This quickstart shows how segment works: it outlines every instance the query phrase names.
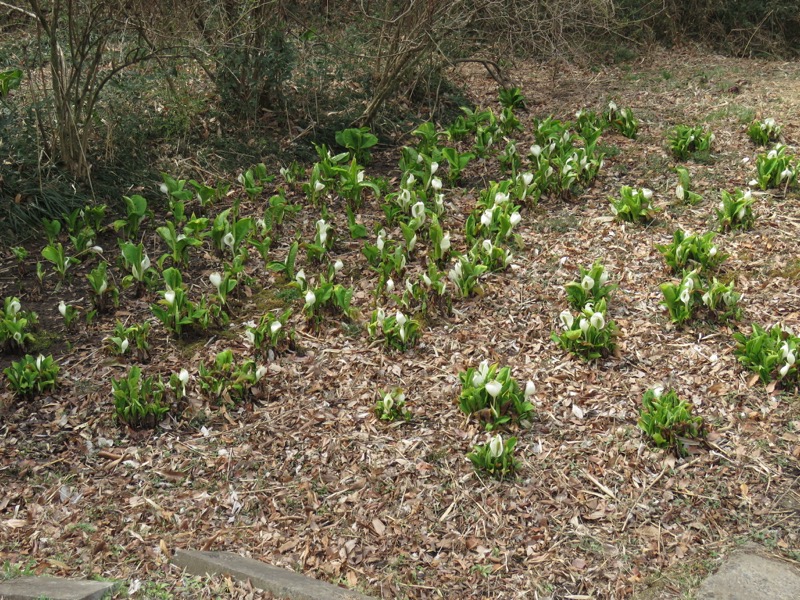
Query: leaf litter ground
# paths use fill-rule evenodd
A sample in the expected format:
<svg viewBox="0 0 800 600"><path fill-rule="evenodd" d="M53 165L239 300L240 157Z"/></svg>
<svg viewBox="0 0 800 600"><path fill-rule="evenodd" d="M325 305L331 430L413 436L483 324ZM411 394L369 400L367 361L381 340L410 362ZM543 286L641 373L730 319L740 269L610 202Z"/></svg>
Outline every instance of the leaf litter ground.
<svg viewBox="0 0 800 600"><path fill-rule="evenodd" d="M194 396L195 417L168 421L153 433L130 432L113 422L109 379L125 373L128 363L108 357L101 348L114 316L66 337L55 334L53 350L65 376L58 393L26 404L6 395L0 434L0 561L41 574L124 579L135 597L265 597L249 588L220 578L197 581L167 565L174 547L233 551L385 598L625 598L648 588L653 597L681 597L733 547L754 539L787 561L800 558L800 413L796 395L763 387L737 365L730 328L697 321L676 330L660 306L659 284L671 278L654 244L668 242L677 226L699 233L714 227L713 214L720 188L742 187L753 177L756 152L743 131L751 118L776 117L789 145L800 143L800 65L793 63L745 61L691 53L670 56L655 53L635 64L592 72L570 67L551 75L532 65L512 73L530 102L522 123L549 114L568 120L580 108L602 109L611 98L643 120L637 141L608 133L601 138L610 155L594 187L570 201L547 199L523 213L522 241L509 270L485 278L483 296L454 302L454 315L428 324L417 347L403 354L388 352L359 326L327 320L318 331L309 330L296 315L297 349L271 360L265 393L251 404L222 410ZM745 317L737 327L779 322L800 332L800 197L797 192L758 195L756 226L749 232L719 234L718 245L731 256L721 270L744 294ZM476 476L465 454L487 435L457 409L458 373L484 359L511 366L516 379L536 382L537 414L530 429L515 431L522 468L517 479L501 483ZM588 364L564 354L548 338L567 302L562 286L599 257L619 286L608 307L622 331L617 355ZM679 461L650 446L636 426L641 393L658 382L673 386L713 428L707 444L692 445L690 456ZM225 348L246 354L240 323L264 313L258 293L238 305L232 331L179 346L157 325L150 372L196 371L198 362ZM676 204L673 191L677 178L664 141L670 126L706 122L717 136L709 162L687 164L703 202L693 207ZM367 270L358 243L348 240L344 211L331 210L341 235L334 254L346 264L341 280L353 285L363 321L371 310L375 276ZM607 197L624 185L653 188L661 214L649 227L611 221ZM470 164L470 189L449 190L445 226L461 251L463 223L483 185L499 176L493 162ZM60 332L57 299L82 302L82 276L55 295L51 287L37 299L34 282L23 283L22 307L36 310L50 331ZM403 387L414 415L411 423L383 424L372 413L377 388ZM495 102L496 86L478 67L464 66L460 73L480 106ZM219 261L209 254L196 258L185 275L192 285L204 285ZM125 298L115 317L136 321L149 317L148 301ZM284 226L311 236L316 215L310 207ZM21 294L10 259L3 268L3 296ZM260 284L275 291L281 284L256 261L251 267ZM374 205L359 216L370 227L383 217ZM376 156L373 164L396 165L397 151ZM287 245L278 243L273 253L280 259ZM150 253L157 255L158 243L150 237Z"/></svg>

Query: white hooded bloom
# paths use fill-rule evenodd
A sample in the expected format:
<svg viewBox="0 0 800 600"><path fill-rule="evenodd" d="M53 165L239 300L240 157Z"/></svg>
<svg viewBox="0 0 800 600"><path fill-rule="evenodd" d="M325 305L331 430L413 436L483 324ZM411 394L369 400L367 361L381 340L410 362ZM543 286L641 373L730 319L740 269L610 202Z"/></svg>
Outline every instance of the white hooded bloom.
<svg viewBox="0 0 800 600"><path fill-rule="evenodd" d="M690 297L691 291L685 287L681 290L680 295L680 300L686 305L688 305L691 295Z"/></svg>
<svg viewBox="0 0 800 600"><path fill-rule="evenodd" d="M570 330L574 323L574 318L572 314L569 310L565 310L560 313L559 318L565 330Z"/></svg>
<svg viewBox="0 0 800 600"><path fill-rule="evenodd" d="M435 192L439 192L442 188L442 183L441 179L437 177L433 177L431 180L431 187Z"/></svg>
<svg viewBox="0 0 800 600"><path fill-rule="evenodd" d="M59 312L62 316L62 317L66 317L67 310L67 306L63 300L59 302L58 308Z"/></svg>
<svg viewBox="0 0 800 600"><path fill-rule="evenodd" d="M500 393L502 389L502 385L498 380L493 380L486 383L485 388L487 392L492 398L496 398Z"/></svg>
<svg viewBox="0 0 800 600"><path fill-rule="evenodd" d="M384 248L385 242L383 237L379 235L376 242L376 246L380 252L382 252Z"/></svg>
<svg viewBox="0 0 800 600"><path fill-rule="evenodd" d="M170 194L167 186L165 183L161 183L159 187L160 192L166 195Z"/></svg>
<svg viewBox="0 0 800 600"><path fill-rule="evenodd" d="M376 311L376 322L382 326L385 319L385 312L383 308L378 308Z"/></svg>
<svg viewBox="0 0 800 600"><path fill-rule="evenodd" d="M439 244L440 249L443 254L448 251L451 245L450 232L445 232Z"/></svg>
<svg viewBox="0 0 800 600"><path fill-rule="evenodd" d="M183 369L181 369L178 375L179 380L183 386L186 386L190 378L189 373L184 367Z"/></svg>
<svg viewBox="0 0 800 600"><path fill-rule="evenodd" d="M731 306L737 303L738 299L734 293L730 291L723 293L722 297L724 302L727 306Z"/></svg>
<svg viewBox="0 0 800 600"><path fill-rule="evenodd" d="M395 284L393 280L394 279L389 278L386 282L386 289L388 292L392 292L395 288Z"/></svg>
<svg viewBox="0 0 800 600"><path fill-rule="evenodd" d="M512 227L513 227L520 223L521 221L521 216L519 212L515 212L510 215L510 223Z"/></svg>
<svg viewBox="0 0 800 600"><path fill-rule="evenodd" d="M216 272L214 272L209 275L209 279L213 286L214 286L218 291L220 287L222 282L222 278L220 274Z"/></svg>
<svg viewBox="0 0 800 600"><path fill-rule="evenodd" d="M334 264L334 270L336 273L340 272L343 268L343 262L341 259L337 259Z"/></svg>
<svg viewBox="0 0 800 600"><path fill-rule="evenodd" d="M493 249L493 245L491 241L487 239L485 239L482 243L482 250L483 250L485 254L489 255L491 254Z"/></svg>
<svg viewBox="0 0 800 600"><path fill-rule="evenodd" d="M660 398L663 394L665 388L661 385L657 385L659 386L655 386L652 390L653 394L656 398Z"/></svg>
<svg viewBox="0 0 800 600"><path fill-rule="evenodd" d="M493 209L487 209L482 213L481 220L482 225L486 227L490 227L493 221L493 217L494 213Z"/></svg>
<svg viewBox="0 0 800 600"><path fill-rule="evenodd" d="M310 289L306 292L305 297L305 307L310 307L314 305L316 301L316 297L315 293L311 290Z"/></svg>
<svg viewBox="0 0 800 600"><path fill-rule="evenodd" d="M273 335L275 335L282 327L282 326L281 322L276 320L277 321L273 321L270 325L270 330Z"/></svg>
<svg viewBox="0 0 800 600"><path fill-rule="evenodd" d="M536 392L536 387L533 381L529 380L528 380L525 387L524 396L525 398L529 398L535 394Z"/></svg>
<svg viewBox="0 0 800 600"><path fill-rule="evenodd" d="M384 413L390 413L394 405L394 400L389 392L387 393L382 400Z"/></svg>
<svg viewBox="0 0 800 600"><path fill-rule="evenodd" d="M602 288L607 282L609 277L607 272L604 270L600 273L599 277L599 281Z"/></svg>
<svg viewBox="0 0 800 600"><path fill-rule="evenodd" d="M365 172L364 170L360 170L357 174L357 181L358 183L362 183L364 181L365 177Z"/></svg>
<svg viewBox="0 0 800 600"><path fill-rule="evenodd" d="M305 273L303 269L301 269L296 273L295 277L295 281L300 285L305 287L306 281L306 277Z"/></svg>
<svg viewBox="0 0 800 600"><path fill-rule="evenodd" d="M21 306L19 301L14 300L9 303L8 316L14 317L21 309Z"/></svg>
<svg viewBox="0 0 800 600"><path fill-rule="evenodd" d="M777 156L777 151L774 149L768 152L767 158L770 160L775 159Z"/></svg>
<svg viewBox="0 0 800 600"><path fill-rule="evenodd" d="M709 255L710 257L714 257L717 253L718 251L716 246L712 246L709 251Z"/></svg>
<svg viewBox="0 0 800 600"><path fill-rule="evenodd" d="M590 326L590 325L589 321L585 318L581 318L579 325L579 326L581 330L584 335L585 336Z"/></svg>
<svg viewBox="0 0 800 600"><path fill-rule="evenodd" d="M509 195L505 193L501 192L497 192L495 196L494 201L495 205L498 205L507 202L509 199Z"/></svg>
<svg viewBox="0 0 800 600"><path fill-rule="evenodd" d="M652 199L653 195L653 191L647 188L642 188L641 192L644 198L648 200Z"/></svg>
<svg viewBox="0 0 800 600"><path fill-rule="evenodd" d="M533 174L529 172L527 172L522 174L522 179L523 183L527 188L532 182L533 178Z"/></svg>
<svg viewBox="0 0 800 600"><path fill-rule="evenodd" d="M614 112L618 110L617 104L612 100L613 101L610 101L608 105L609 111L610 111Z"/></svg>
<svg viewBox="0 0 800 600"><path fill-rule="evenodd" d="M425 207L424 202L420 201L413 205L411 211L412 217L419 220L424 219L425 215Z"/></svg>
<svg viewBox="0 0 800 600"><path fill-rule="evenodd" d="M245 323L246 328L243 335L248 344L253 345L255 344L255 336L252 330L256 325L254 321L250 321Z"/></svg>
<svg viewBox="0 0 800 600"><path fill-rule="evenodd" d="M325 189L325 185L321 182L317 180L314 184L314 189L315 193L319 193Z"/></svg>
<svg viewBox="0 0 800 600"><path fill-rule="evenodd" d="M781 377L785 377L788 373L790 366L789 364L785 364L780 370L780 375Z"/></svg>
<svg viewBox="0 0 800 600"><path fill-rule="evenodd" d="M489 370L488 361L485 360L480 363L478 368L472 379L472 385L475 387L480 387L484 382Z"/></svg>
<svg viewBox="0 0 800 600"><path fill-rule="evenodd" d="M711 297L710 292L705 292L702 297L702 301L706 306L711 307Z"/></svg>
<svg viewBox="0 0 800 600"><path fill-rule="evenodd" d="M409 241L407 245L409 253L413 251L417 243L418 238L417 237L416 232Z"/></svg>
<svg viewBox="0 0 800 600"><path fill-rule="evenodd" d="M685 191L682 185L678 183L675 190L676 196L680 201L684 200L685 195Z"/></svg>
<svg viewBox="0 0 800 600"><path fill-rule="evenodd" d="M431 162L430 169L430 174L433 175L436 173L439 167L439 164L436 162Z"/></svg>
<svg viewBox="0 0 800 600"><path fill-rule="evenodd" d="M422 276L423 281L427 286L431 286L432 282L431 278L426 274L428 273L423 273Z"/></svg>
<svg viewBox="0 0 800 600"><path fill-rule="evenodd" d="M457 261L454 265L452 269L448 273L448 278L452 281L457 285L458 285L463 276L463 269L460 261Z"/></svg>
<svg viewBox="0 0 800 600"><path fill-rule="evenodd" d="M581 282L581 287L586 291L592 290L595 285L595 281L591 276L587 274L583 278Z"/></svg>
<svg viewBox="0 0 800 600"><path fill-rule="evenodd" d="M235 241L235 239L232 233L228 231L224 236L222 240L223 244L227 246L232 250L233 250L233 246Z"/></svg>
<svg viewBox="0 0 800 600"><path fill-rule="evenodd" d="M396 323L402 328L405 324L407 322L407 318L406 317L401 311L397 311L395 318Z"/></svg>
<svg viewBox="0 0 800 600"><path fill-rule="evenodd" d="M530 152L533 156L537 158L541 155L542 151L542 149L539 145L535 144L530 147Z"/></svg>
<svg viewBox="0 0 800 600"><path fill-rule="evenodd" d="M602 330L605 326L605 320L602 312L595 312L591 317L590 322L593 327L598 330Z"/></svg>
<svg viewBox="0 0 800 600"><path fill-rule="evenodd" d="M328 238L328 230L330 229L330 225L323 219L321 219L316 222L316 227L319 237L320 245L325 246Z"/></svg>
<svg viewBox="0 0 800 600"><path fill-rule="evenodd" d="M504 446L502 438L500 434L497 434L490 440L489 445L489 449L490 455L494 458L498 458L503 455Z"/></svg>
<svg viewBox="0 0 800 600"><path fill-rule="evenodd" d="M165 300L169 306L173 306L175 299L175 292L172 290L170 290L165 292L164 297Z"/></svg>
<svg viewBox="0 0 800 600"><path fill-rule="evenodd" d="M416 179L412 172L407 177L406 181L406 185L409 187L413 186L416 181Z"/></svg>
<svg viewBox="0 0 800 600"><path fill-rule="evenodd" d="M127 350L129 346L129 342L127 338L123 338L123 339L120 344L120 350L123 355Z"/></svg>
<svg viewBox="0 0 800 600"><path fill-rule="evenodd" d="M268 369L266 366L262 365L257 368L255 375L256 381L256 382L260 381L266 373L267 373Z"/></svg>
<svg viewBox="0 0 800 600"><path fill-rule="evenodd" d="M39 354L35 362L37 370L41 370L41 365L45 357L41 354Z"/></svg>

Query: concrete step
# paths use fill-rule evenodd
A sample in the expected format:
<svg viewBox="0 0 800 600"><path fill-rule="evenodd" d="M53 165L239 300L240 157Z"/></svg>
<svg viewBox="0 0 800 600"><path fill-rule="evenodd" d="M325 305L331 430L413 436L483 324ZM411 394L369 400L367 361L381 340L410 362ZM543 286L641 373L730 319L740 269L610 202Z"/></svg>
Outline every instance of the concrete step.
<svg viewBox="0 0 800 600"><path fill-rule="evenodd" d="M0 600L65 600L101 600L112 593L117 584L113 582L107 582L84 580L74 580L52 577L34 577L16 578L0 583Z"/></svg>
<svg viewBox="0 0 800 600"><path fill-rule="evenodd" d="M368 596L302 575L286 569L275 567L259 561L228 552L176 550L172 563L194 575L209 575L226 574L238 581L250 581L254 587L268 591L278 597L293 600L371 600Z"/></svg>

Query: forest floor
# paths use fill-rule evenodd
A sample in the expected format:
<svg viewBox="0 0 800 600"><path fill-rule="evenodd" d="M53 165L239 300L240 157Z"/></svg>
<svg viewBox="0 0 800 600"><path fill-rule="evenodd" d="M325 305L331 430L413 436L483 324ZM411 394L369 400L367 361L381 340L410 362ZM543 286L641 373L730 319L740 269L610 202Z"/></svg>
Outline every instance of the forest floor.
<svg viewBox="0 0 800 600"><path fill-rule="evenodd" d="M660 283L674 279L654 245L669 243L678 227L698 233L714 229L719 189L745 188L755 174L756 148L744 131L753 118L774 117L783 127L782 139L795 153L800 140L800 64L657 52L632 63L588 70L563 65L556 71L521 65L509 74L528 100L518 147L531 145L530 119L550 115L569 121L580 108L602 111L610 100L631 109L642 124L635 141L609 131L599 140L608 156L596 182L578 198L545 198L523 211L511 268L482 278L483 294L453 301L453 314L426 321L418 345L402 353L389 350L365 333L377 278L361 254L362 241L349 239L342 202L331 198L328 210L340 234L330 258L345 264L336 281L355 287L353 322L330 318L311 329L300 314L303 302L256 255L246 268L255 281L233 304L231 327L190 343L176 341L155 320L146 372L167 377L185 367L191 374L188 405L153 430L134 431L115 422L110 380L124 375L134 360L110 355L103 349L116 319L131 323L152 318L153 290L138 298L124 290L118 310L67 333L57 309L58 300L88 306L87 261L61 286L49 275L40 291L32 261L22 278L10 256L0 266L0 296L18 296L24 309L39 313L41 336L61 368L58 390L31 400L15 399L8 388L0 392L0 578L25 573L121 579L136 598L262 597L243 585L186 577L167 563L174 547L232 551L384 598L626 598L649 589L652 597L685 598L731 549L754 540L785 560L800 561L800 406L797 393L761 383L738 363L732 333L779 322L800 333L800 194L795 190L754 191L756 221L751 231L718 233L717 244L729 257L715 274L743 293L743 318L727 326L699 319L676 328L661 305ZM458 408L459 374L484 360L510 367L518 382L534 381L536 413L529 427L510 426L503 435L517 435L518 476L500 482L477 474L465 455L488 438L482 426ZM202 395L195 381L199 364L225 348L249 357L242 324L288 302L293 309L294 347L267 361L265 383L249 402L224 407ZM609 315L620 329L616 353L589 363L567 354L549 339L567 302L563 286L599 258L619 287L609 300ZM709 426L708 440L690 446L690 456L681 459L652 445L637 426L642 393L659 383L672 387ZM676 163L667 149L667 134L676 124L705 124L716 136L711 155L701 162L685 162L702 202L688 206L675 199ZM499 178L495 159L470 163L463 187L445 190L445 229L453 233L453 249L466 251L462 227L487 181ZM651 188L660 213L649 225L625 224L611 218L608 199L623 185ZM409 422L385 423L374 416L377 389L403 388L412 416ZM459 73L476 105L497 107L497 84L477 65L464 65ZM221 264L208 244L194 251L183 277L192 290L211 291L207 276ZM287 219L271 253L282 260L295 229L310 240L319 210L308 205ZM367 172L397 185L399 148L376 151ZM377 203L368 199L357 218L370 230L385 218ZM151 222L143 239L153 261L164 250ZM108 230L97 240L111 255L116 249L115 234ZM425 268L424 248L406 269L417 274ZM299 263L310 277L321 270L300 254ZM242 213L255 215L262 203L242 200ZM296 190L287 196L298 205L306 201Z"/></svg>

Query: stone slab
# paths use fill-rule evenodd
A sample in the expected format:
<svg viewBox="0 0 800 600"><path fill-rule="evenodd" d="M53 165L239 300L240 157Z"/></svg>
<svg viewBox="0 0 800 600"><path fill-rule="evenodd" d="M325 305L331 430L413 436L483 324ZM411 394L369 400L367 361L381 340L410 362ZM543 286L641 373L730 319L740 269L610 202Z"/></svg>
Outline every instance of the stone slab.
<svg viewBox="0 0 800 600"><path fill-rule="evenodd" d="M239 581L249 580L253 586L270 592L278 597L293 600L373 600L368 596L324 582L281 568L275 567L259 561L228 552L183 550L177 549L171 563L194 575L211 575L226 574Z"/></svg>
<svg viewBox="0 0 800 600"><path fill-rule="evenodd" d="M112 582L81 580L73 580L51 577L22 577L0 583L0 600L40 600L44 598L51 600L100 600L113 592L116 584Z"/></svg>
<svg viewBox="0 0 800 600"><path fill-rule="evenodd" d="M696 600L800 600L800 570L786 562L764 556L757 551L758 546L750 545L742 551L735 553L723 564L717 572L707 578L701 585L696 595Z"/></svg>

